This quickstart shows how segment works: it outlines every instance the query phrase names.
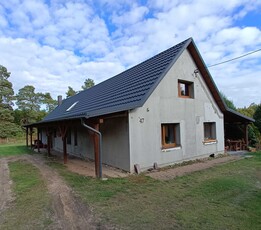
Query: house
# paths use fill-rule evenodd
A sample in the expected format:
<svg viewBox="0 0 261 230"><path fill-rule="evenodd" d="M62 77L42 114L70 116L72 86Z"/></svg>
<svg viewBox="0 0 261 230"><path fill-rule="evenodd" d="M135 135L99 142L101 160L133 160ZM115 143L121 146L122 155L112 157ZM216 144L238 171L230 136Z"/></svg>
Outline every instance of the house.
<svg viewBox="0 0 261 230"><path fill-rule="evenodd" d="M243 138L247 145L247 125L253 120L230 109L226 106L192 38L190 38L125 71L93 87L64 100L48 115L40 122L26 126L28 135L34 126L38 129L38 139L48 146L48 152L52 149L63 152L65 164L69 154L84 158L94 159L96 167L96 175L101 175L101 162L130 172L134 171L137 165L142 171L152 167L155 163L159 166L166 166L179 162L201 158L214 154L224 153L225 149L226 124L242 124Z"/></svg>

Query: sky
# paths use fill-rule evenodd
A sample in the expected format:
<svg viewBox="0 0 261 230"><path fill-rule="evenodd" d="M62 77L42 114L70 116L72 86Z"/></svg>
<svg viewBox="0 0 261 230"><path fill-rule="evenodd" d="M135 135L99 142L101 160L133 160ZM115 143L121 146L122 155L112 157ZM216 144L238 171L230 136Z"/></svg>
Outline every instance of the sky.
<svg viewBox="0 0 261 230"><path fill-rule="evenodd" d="M15 93L26 85L34 85L36 92L50 92L54 99L59 95L65 96L69 86L76 90L80 90L85 80L90 77L97 84L123 71L188 38L192 37L207 67L261 49L261 0L255 0L98 0L0 0L0 64L6 67L11 74L9 79L13 84ZM235 107L247 107L252 103L261 104L261 50L242 58L208 68L219 90L235 103Z"/></svg>

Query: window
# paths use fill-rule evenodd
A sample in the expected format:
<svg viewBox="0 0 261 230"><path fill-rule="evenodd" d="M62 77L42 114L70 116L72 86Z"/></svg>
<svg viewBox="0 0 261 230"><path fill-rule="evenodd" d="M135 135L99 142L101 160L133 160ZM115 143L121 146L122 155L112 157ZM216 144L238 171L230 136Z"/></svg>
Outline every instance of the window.
<svg viewBox="0 0 261 230"><path fill-rule="evenodd" d="M204 125L204 142L209 142L216 141L216 123L214 122L205 122Z"/></svg>
<svg viewBox="0 0 261 230"><path fill-rule="evenodd" d="M74 131L74 145L77 146L78 145L78 141L77 128L75 128Z"/></svg>
<svg viewBox="0 0 261 230"><path fill-rule="evenodd" d="M163 149L176 147L179 146L180 146L180 129L179 124L163 124L161 125L162 135L162 147Z"/></svg>
<svg viewBox="0 0 261 230"><path fill-rule="evenodd" d="M188 98L194 98L194 93L193 82L189 82L187 81L178 80L178 93L179 97Z"/></svg>
<svg viewBox="0 0 261 230"><path fill-rule="evenodd" d="M71 130L72 129L68 128L67 133L67 144L70 145L71 145Z"/></svg>

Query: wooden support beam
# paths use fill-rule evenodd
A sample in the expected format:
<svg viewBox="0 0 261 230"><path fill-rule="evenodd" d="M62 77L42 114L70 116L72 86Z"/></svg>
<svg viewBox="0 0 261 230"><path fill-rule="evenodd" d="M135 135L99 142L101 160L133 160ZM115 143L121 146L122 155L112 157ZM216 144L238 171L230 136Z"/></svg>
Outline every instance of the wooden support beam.
<svg viewBox="0 0 261 230"><path fill-rule="evenodd" d="M34 128L30 127L30 145L31 149L33 145L32 141L33 129Z"/></svg>
<svg viewBox="0 0 261 230"><path fill-rule="evenodd" d="M248 125L246 122L244 125L244 136L246 147L247 148L249 144L248 135Z"/></svg>
<svg viewBox="0 0 261 230"><path fill-rule="evenodd" d="M28 127L26 127L26 145L28 148Z"/></svg>
<svg viewBox="0 0 261 230"><path fill-rule="evenodd" d="M40 139L39 141L40 137L39 128L37 128L37 150L39 154L40 152Z"/></svg>
<svg viewBox="0 0 261 230"><path fill-rule="evenodd" d="M83 119L81 119L81 123L91 134L92 132L94 150L95 166L95 171L96 177L102 179L102 135L100 131L99 130L99 124L98 122L92 123L92 125L91 126L86 124Z"/></svg>
<svg viewBox="0 0 261 230"><path fill-rule="evenodd" d="M99 136L96 134L93 135L94 146L94 150L95 166L95 174L97 178L99 175L99 160L100 162L99 155ZM99 124L95 124L94 126L94 130L95 128L98 132L99 130Z"/></svg>
<svg viewBox="0 0 261 230"><path fill-rule="evenodd" d="M51 140L50 142L51 133L48 127L46 129L47 143L47 156L50 157L51 155Z"/></svg>
<svg viewBox="0 0 261 230"><path fill-rule="evenodd" d="M62 138L63 144L63 152L64 164L67 164L68 157L67 150L67 131L68 127L64 125L60 126L59 127L60 133Z"/></svg>

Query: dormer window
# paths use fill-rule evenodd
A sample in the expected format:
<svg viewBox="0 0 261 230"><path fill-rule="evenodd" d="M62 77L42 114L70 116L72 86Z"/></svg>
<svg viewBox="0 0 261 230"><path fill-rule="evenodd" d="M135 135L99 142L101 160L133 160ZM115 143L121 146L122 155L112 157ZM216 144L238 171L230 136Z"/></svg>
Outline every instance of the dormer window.
<svg viewBox="0 0 261 230"><path fill-rule="evenodd" d="M78 101L74 103L67 109L66 108L66 112L69 112L74 106L75 108L75 105L80 101Z"/></svg>

